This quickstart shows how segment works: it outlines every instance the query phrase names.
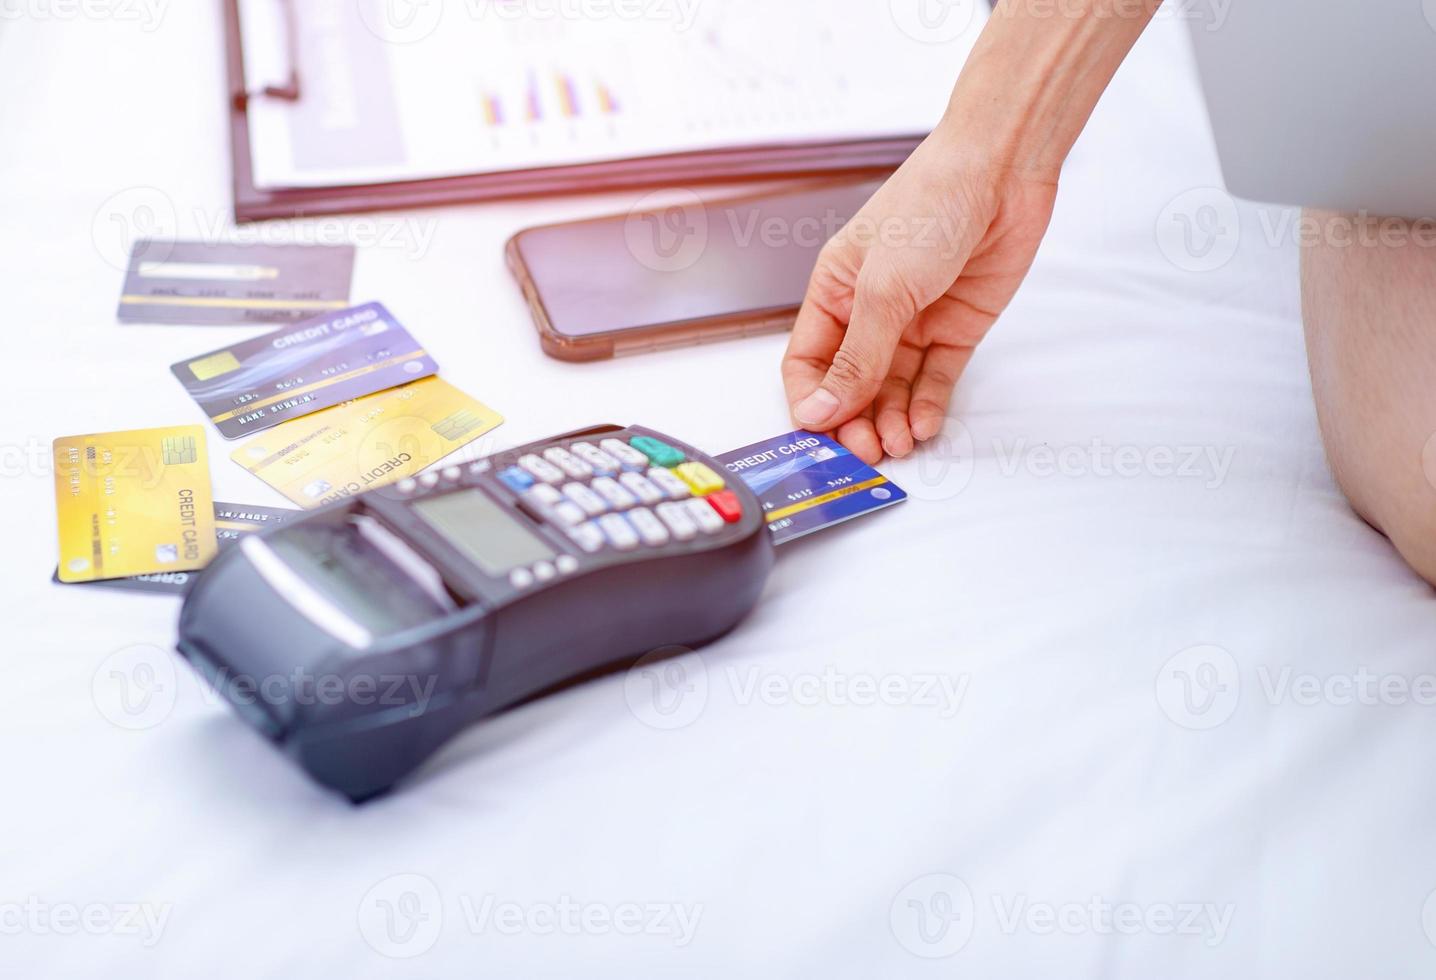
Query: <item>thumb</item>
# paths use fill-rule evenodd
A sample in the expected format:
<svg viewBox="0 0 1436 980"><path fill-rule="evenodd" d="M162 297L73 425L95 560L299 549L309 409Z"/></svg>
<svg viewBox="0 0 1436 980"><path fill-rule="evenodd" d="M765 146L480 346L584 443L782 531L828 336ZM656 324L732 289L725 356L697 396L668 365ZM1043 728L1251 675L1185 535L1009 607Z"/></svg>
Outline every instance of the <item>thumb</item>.
<svg viewBox="0 0 1436 980"><path fill-rule="evenodd" d="M793 407L794 418L805 427L820 431L834 428L861 413L874 399L888 373L897 345L907 326L919 312L918 301L897 272L870 259L858 275L850 318L840 346L819 386Z"/></svg>

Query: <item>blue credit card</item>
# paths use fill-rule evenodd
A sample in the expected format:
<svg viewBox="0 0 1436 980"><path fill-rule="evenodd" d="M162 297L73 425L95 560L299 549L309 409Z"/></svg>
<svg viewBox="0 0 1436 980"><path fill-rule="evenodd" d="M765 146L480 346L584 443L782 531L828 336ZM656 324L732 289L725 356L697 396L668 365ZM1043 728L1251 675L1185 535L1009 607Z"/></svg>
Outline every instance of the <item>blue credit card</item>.
<svg viewBox="0 0 1436 980"><path fill-rule="evenodd" d="M316 317L271 333L176 363L170 368L226 439L235 439L317 411L435 374L438 368L430 356L381 303L368 304Z"/></svg>
<svg viewBox="0 0 1436 980"><path fill-rule="evenodd" d="M907 499L906 492L826 435L797 431L714 456L732 474L742 479L761 501L775 544L780 544Z"/></svg>

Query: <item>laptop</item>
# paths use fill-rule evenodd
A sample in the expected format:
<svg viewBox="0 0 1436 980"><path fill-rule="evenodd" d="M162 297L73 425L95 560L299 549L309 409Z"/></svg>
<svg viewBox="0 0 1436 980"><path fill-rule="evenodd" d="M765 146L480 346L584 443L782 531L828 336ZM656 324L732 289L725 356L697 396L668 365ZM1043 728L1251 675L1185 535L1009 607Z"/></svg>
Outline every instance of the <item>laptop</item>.
<svg viewBox="0 0 1436 980"><path fill-rule="evenodd" d="M1416 218L1436 216L1436 0L1200 0L1190 6L1187 16L1227 189L1234 195L1255 201Z"/></svg>

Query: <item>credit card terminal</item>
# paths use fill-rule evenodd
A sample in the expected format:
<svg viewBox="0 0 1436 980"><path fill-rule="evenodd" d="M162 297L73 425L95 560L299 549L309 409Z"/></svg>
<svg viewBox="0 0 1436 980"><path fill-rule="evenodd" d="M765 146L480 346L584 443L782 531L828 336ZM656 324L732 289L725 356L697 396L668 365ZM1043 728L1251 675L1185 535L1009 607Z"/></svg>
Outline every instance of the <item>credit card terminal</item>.
<svg viewBox="0 0 1436 980"><path fill-rule="evenodd" d="M723 465L675 438L637 427L597 426L422 475L341 501L230 548L198 576L184 600L177 648L244 718L296 761L313 779L357 801L386 791L469 723L559 687L670 646L696 647L730 630L756 602L773 562L773 548L759 502L740 480L725 478Z"/></svg>

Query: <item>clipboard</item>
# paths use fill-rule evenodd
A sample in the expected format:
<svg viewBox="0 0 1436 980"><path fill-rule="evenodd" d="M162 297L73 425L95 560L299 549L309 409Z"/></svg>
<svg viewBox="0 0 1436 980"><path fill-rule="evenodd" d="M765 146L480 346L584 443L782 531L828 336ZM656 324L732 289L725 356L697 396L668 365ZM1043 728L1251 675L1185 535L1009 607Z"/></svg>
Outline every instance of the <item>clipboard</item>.
<svg viewBox="0 0 1436 980"><path fill-rule="evenodd" d="M292 10L287 24L291 34L286 43L290 62L287 80L251 90L246 81L239 0L222 0L230 126L234 218L239 223L573 193L590 193L658 186L836 175L871 176L895 170L925 136L763 145L452 177L315 188L273 189L257 187L253 179L248 108L252 99L275 98L293 101L302 98L302 67L296 63Z"/></svg>

